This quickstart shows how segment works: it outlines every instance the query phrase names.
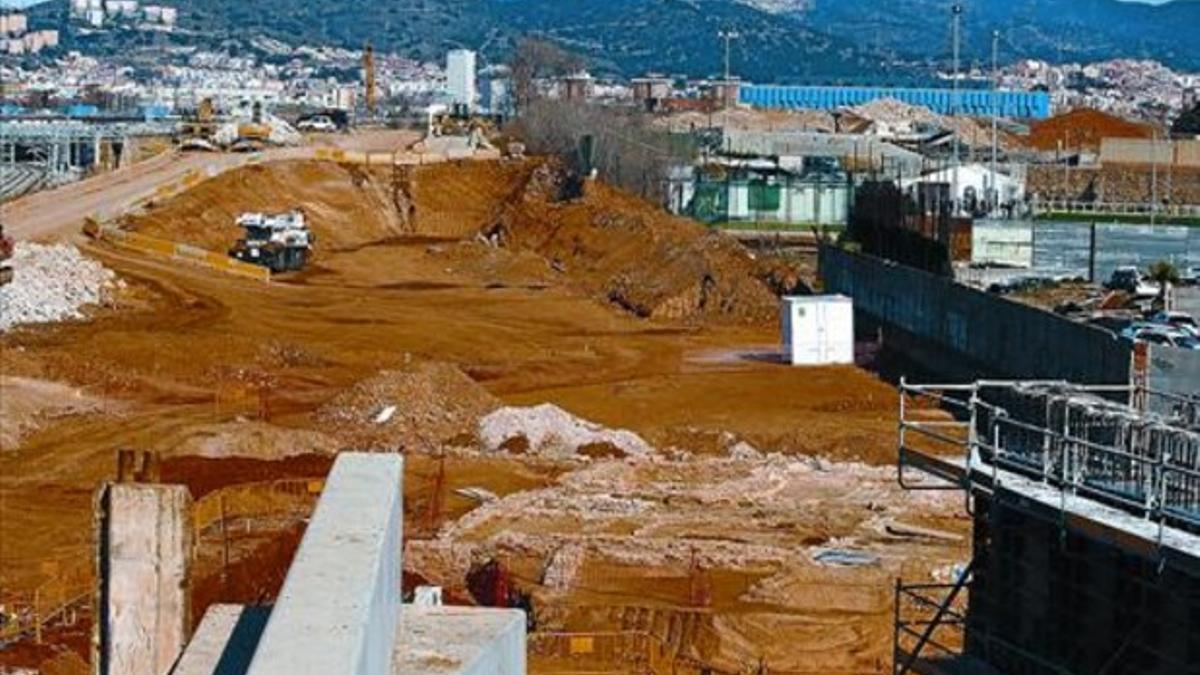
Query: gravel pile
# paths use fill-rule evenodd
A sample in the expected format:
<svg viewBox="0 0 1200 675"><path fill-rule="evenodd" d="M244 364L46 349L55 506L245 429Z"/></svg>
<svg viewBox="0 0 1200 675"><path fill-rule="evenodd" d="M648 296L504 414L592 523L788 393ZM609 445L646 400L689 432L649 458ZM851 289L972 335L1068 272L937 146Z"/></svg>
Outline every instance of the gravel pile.
<svg viewBox="0 0 1200 675"><path fill-rule="evenodd" d="M625 456L648 456L654 453L653 448L637 434L627 430L613 430L575 416L552 404L544 404L532 407L505 407L494 411L481 419L478 426L479 439L488 451L510 450L513 441L520 441L523 450L539 456L561 458L568 458L588 454L588 450L597 446L607 446L615 449Z"/></svg>
<svg viewBox="0 0 1200 675"><path fill-rule="evenodd" d="M43 245L29 242L18 242L11 261L14 277L11 283L0 288L0 332L25 324L49 323L84 318L82 308L102 302L114 283L115 274L97 262L82 255L76 247L68 244Z"/></svg>
<svg viewBox="0 0 1200 675"><path fill-rule="evenodd" d="M440 362L420 362L395 370L383 371L343 392L316 412L315 420L321 429L348 445L358 447L402 447L413 450L436 451L446 444L458 441L470 444L477 420L500 406L500 402L469 376L452 364Z"/></svg>

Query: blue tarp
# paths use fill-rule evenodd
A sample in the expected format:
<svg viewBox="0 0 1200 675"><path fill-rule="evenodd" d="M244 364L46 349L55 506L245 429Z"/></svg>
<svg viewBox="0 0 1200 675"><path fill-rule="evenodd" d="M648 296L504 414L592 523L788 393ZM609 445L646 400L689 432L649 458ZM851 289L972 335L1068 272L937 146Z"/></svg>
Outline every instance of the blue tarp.
<svg viewBox="0 0 1200 675"><path fill-rule="evenodd" d="M743 85L740 89L739 102L756 107L824 110L861 105L877 99L890 98L912 105L923 106L941 114L950 114L956 110L962 114L984 116L992 114L993 109L1002 117L1042 119L1050 116L1050 98L1047 92L1001 91L966 89L959 91L957 105L952 89L883 87Z"/></svg>

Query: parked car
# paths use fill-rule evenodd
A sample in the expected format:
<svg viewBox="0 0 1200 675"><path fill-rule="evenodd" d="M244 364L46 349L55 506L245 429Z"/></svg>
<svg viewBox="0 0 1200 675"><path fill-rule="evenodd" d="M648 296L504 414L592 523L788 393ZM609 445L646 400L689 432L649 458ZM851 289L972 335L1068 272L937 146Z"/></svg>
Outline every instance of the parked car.
<svg viewBox="0 0 1200 675"><path fill-rule="evenodd" d="M1171 327L1188 334L1195 338L1200 339L1200 324L1188 313L1177 311L1163 311L1155 314L1149 319L1151 323Z"/></svg>
<svg viewBox="0 0 1200 675"><path fill-rule="evenodd" d="M1149 282L1141 273L1137 267L1131 266L1123 266L1115 269L1104 286L1111 290L1117 290L1126 292L1138 297L1152 297L1158 295L1160 289L1157 285Z"/></svg>
<svg viewBox="0 0 1200 675"><path fill-rule="evenodd" d="M1173 331L1162 326L1152 325L1134 333L1133 337L1134 341L1142 341L1152 344L1190 350L1200 350L1200 340L1189 334L1177 331Z"/></svg>
<svg viewBox="0 0 1200 675"><path fill-rule="evenodd" d="M338 130L337 124L328 116L324 115L315 115L315 116L307 118L298 122L297 129L304 131L310 131L330 133Z"/></svg>
<svg viewBox="0 0 1200 675"><path fill-rule="evenodd" d="M1192 266L1188 267L1185 267L1180 270L1180 280L1182 285L1196 286L1200 284L1200 266Z"/></svg>

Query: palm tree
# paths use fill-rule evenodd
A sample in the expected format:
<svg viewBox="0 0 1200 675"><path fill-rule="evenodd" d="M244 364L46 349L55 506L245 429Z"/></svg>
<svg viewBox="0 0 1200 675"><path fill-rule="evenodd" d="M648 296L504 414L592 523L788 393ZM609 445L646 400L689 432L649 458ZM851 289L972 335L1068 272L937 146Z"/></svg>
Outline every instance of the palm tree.
<svg viewBox="0 0 1200 675"><path fill-rule="evenodd" d="M1157 300L1157 304L1164 309L1166 308L1166 297L1168 285L1174 285L1180 283L1180 276L1178 270L1173 263L1165 260L1161 260L1154 263L1148 268L1147 275L1150 280L1159 285L1159 292Z"/></svg>

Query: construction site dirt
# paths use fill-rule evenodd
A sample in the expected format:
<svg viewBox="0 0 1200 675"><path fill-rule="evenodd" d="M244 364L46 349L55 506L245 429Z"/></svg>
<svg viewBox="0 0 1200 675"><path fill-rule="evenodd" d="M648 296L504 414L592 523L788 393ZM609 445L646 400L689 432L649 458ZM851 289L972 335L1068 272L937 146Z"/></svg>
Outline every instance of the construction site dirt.
<svg viewBox="0 0 1200 675"><path fill-rule="evenodd" d="M553 641L566 634L650 636L670 649L682 672L739 672L764 663L772 673L875 673L890 669L893 578L944 578L967 556L969 522L955 493L904 493L894 481L897 390L874 374L856 367L791 368L776 360L778 294L806 289L798 268L596 182L578 180L553 163L528 159L369 169L315 161L281 161L234 169L121 219L121 226L151 236L223 253L238 236L238 213L303 208L318 241L308 269L263 283L90 242L81 247L123 280L118 296L80 321L21 327L3 335L4 447L0 455L0 601L15 607L66 569L91 564L93 489L113 477L120 448L158 453L162 480L187 484L198 501L240 485L278 490L277 510L225 520L199 537L192 596L197 617L211 601L270 601L303 526L307 492L278 485L324 477L333 453L350 448L406 453L405 576L444 586L454 600L488 602L472 592L467 578L495 562L531 607L531 672L560 672ZM0 649L0 665L39 666L45 659L87 661L86 641L62 626L48 624L37 649L30 636ZM601 439L566 448L535 443L532 431L491 446L481 440L484 421L499 410L510 424L574 424ZM628 663L596 654L586 666L591 672L629 672ZM72 405L45 402L47 386L77 393Z"/></svg>

